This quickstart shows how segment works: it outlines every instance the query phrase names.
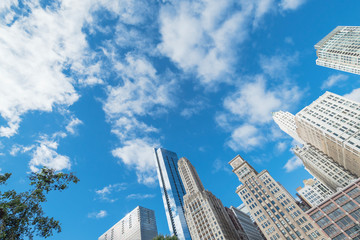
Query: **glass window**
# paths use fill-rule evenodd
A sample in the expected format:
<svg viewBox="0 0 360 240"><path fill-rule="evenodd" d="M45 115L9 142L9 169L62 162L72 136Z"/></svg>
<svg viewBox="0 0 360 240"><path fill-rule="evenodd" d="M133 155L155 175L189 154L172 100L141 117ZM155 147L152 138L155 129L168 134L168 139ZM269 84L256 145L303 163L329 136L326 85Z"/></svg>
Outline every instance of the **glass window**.
<svg viewBox="0 0 360 240"><path fill-rule="evenodd" d="M336 223L340 228L344 228L349 227L349 226L354 224L354 222L347 216L344 217L336 222Z"/></svg>
<svg viewBox="0 0 360 240"><path fill-rule="evenodd" d="M329 223L330 223L330 220L326 217L321 218L319 221L316 221L317 224L322 228Z"/></svg>
<svg viewBox="0 0 360 240"><path fill-rule="evenodd" d="M324 215L323 212L321 212L320 210L311 215L312 220L313 219L316 219Z"/></svg>
<svg viewBox="0 0 360 240"><path fill-rule="evenodd" d="M360 221L360 209L359 209L355 211L350 214L352 217L358 221Z"/></svg>
<svg viewBox="0 0 360 240"><path fill-rule="evenodd" d="M333 225L331 225L328 227L324 229L325 233L330 237L332 237L336 235L340 230L337 228L332 224Z"/></svg>
<svg viewBox="0 0 360 240"><path fill-rule="evenodd" d="M360 189L356 187L356 188L353 189L347 193L348 195L352 197L356 195L360 192Z"/></svg>
<svg viewBox="0 0 360 240"><path fill-rule="evenodd" d="M354 199L354 200L360 204L360 196L359 196Z"/></svg>
<svg viewBox="0 0 360 240"><path fill-rule="evenodd" d="M335 237L331 239L335 240L345 240L348 238L342 233L338 235Z"/></svg>
<svg viewBox="0 0 360 240"><path fill-rule="evenodd" d="M333 203L331 203L322 208L323 211L327 213L331 211L332 209L336 207L337 206Z"/></svg>
<svg viewBox="0 0 360 240"><path fill-rule="evenodd" d="M346 233L347 234L351 237L356 236L360 230L360 227L357 225L356 225L351 228L345 231Z"/></svg>
<svg viewBox="0 0 360 240"><path fill-rule="evenodd" d="M342 203L346 202L348 199L349 198L345 195L342 196L335 200L336 203L340 205L342 205Z"/></svg>
<svg viewBox="0 0 360 240"><path fill-rule="evenodd" d="M357 206L353 201L351 201L347 203L342 206L342 207L346 212L350 212L354 210Z"/></svg>
<svg viewBox="0 0 360 240"><path fill-rule="evenodd" d="M345 214L341 209L336 209L336 210L332 212L329 214L327 215L333 220L338 219L339 217Z"/></svg>

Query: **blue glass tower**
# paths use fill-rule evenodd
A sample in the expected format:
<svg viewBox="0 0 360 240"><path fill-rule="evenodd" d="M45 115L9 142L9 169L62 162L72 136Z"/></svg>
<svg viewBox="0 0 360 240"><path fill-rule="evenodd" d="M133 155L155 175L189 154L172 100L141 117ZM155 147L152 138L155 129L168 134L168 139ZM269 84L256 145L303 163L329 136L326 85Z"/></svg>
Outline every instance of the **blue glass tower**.
<svg viewBox="0 0 360 240"><path fill-rule="evenodd" d="M178 159L177 154L173 152L161 148L155 149L154 150L158 176L161 190L170 233L175 235L181 240L189 240L191 239L187 224L185 219L183 205L183 197L186 193L179 174L177 165Z"/></svg>

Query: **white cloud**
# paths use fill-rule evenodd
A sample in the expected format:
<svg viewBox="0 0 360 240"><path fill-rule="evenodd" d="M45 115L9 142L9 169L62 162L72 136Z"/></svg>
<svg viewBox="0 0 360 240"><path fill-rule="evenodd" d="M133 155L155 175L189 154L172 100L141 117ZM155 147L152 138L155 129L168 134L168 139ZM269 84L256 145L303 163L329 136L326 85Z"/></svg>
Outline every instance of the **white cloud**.
<svg viewBox="0 0 360 240"><path fill-rule="evenodd" d="M287 171L285 172L291 172L300 167L304 165L303 164L302 161L297 157L295 156L288 160L288 161L283 168Z"/></svg>
<svg viewBox="0 0 360 240"><path fill-rule="evenodd" d="M268 57L266 56L261 56L260 59L260 65L264 73L269 75L272 78L279 79L279 78L283 79L287 79L288 77L289 66L292 65L296 64L298 61L298 54L296 53L292 55L276 55Z"/></svg>
<svg viewBox="0 0 360 240"><path fill-rule="evenodd" d="M75 134L76 127L79 125L83 124L83 122L77 118L75 117L74 119L73 117L66 127L66 129L69 133L74 134Z"/></svg>
<svg viewBox="0 0 360 240"><path fill-rule="evenodd" d="M334 74L330 76L329 75L328 79L325 80L322 85L321 88L322 89L330 88L336 84L342 81L346 81L349 77L347 75L341 74Z"/></svg>
<svg viewBox="0 0 360 240"><path fill-rule="evenodd" d="M131 194L129 195L125 198L130 199L140 200L144 199L153 198L155 197L155 194Z"/></svg>
<svg viewBox="0 0 360 240"><path fill-rule="evenodd" d="M359 88L352 90L349 94L345 94L344 97L357 102L360 103L360 88Z"/></svg>
<svg viewBox="0 0 360 240"><path fill-rule="evenodd" d="M262 144L265 140L265 139L261 134L257 128L252 125L246 124L243 125L235 129L232 133L231 138L227 143L227 145L235 151L244 150L248 150L256 146L258 146Z"/></svg>
<svg viewBox="0 0 360 240"><path fill-rule="evenodd" d="M286 149L287 145L287 143L285 142L278 142L276 146L276 147L278 151L282 152Z"/></svg>
<svg viewBox="0 0 360 240"><path fill-rule="evenodd" d="M100 212L93 212L88 214L88 218L103 218L107 216L108 215L107 211L103 210L98 211Z"/></svg>
<svg viewBox="0 0 360 240"><path fill-rule="evenodd" d="M95 191L96 194L99 199L111 202L114 202L118 199L111 196L115 193L113 192L118 192L127 189L127 188L126 184L122 183L118 183L116 184L111 184L101 189Z"/></svg>
<svg viewBox="0 0 360 240"><path fill-rule="evenodd" d="M296 86L286 87L288 86L279 86L273 90L266 87L265 77L259 75L255 77L255 81L240 86L235 93L225 98L224 103L224 107L232 113L242 118L248 119L252 123L263 124L272 121L271 112L281 109L285 110L289 108L291 105L299 100L302 95Z"/></svg>
<svg viewBox="0 0 360 240"><path fill-rule="evenodd" d="M305 3L307 1L305 0L282 0L280 4L280 7L281 5L282 9L287 10L295 10Z"/></svg>
<svg viewBox="0 0 360 240"><path fill-rule="evenodd" d="M10 155L15 156L20 152L21 153L25 153L31 150L35 147L35 145L25 146L23 146L18 144L14 144L9 152Z"/></svg>
<svg viewBox="0 0 360 240"><path fill-rule="evenodd" d="M58 154L56 151L58 147L58 143L52 140L48 140L44 139L38 142L40 143L32 153L32 158L29 163L29 168L30 166L31 171L35 172L39 170L38 166L39 167L43 167L42 166L49 168L55 169L56 171L60 171L64 169L70 169L71 165L69 157Z"/></svg>
<svg viewBox="0 0 360 240"><path fill-rule="evenodd" d="M231 64L233 56L230 50L233 45L241 42L247 37L247 32L244 28L246 22L245 14L237 10L233 11L232 7L240 9L234 1L221 1L208 0L206 1L182 1L164 5L160 13L160 31L162 38L162 43L158 46L161 52L171 58L178 66L186 71L194 71L201 79L202 83L211 85L217 81L227 81L227 78L221 78L222 75L227 74L231 72Z"/></svg>
<svg viewBox="0 0 360 240"><path fill-rule="evenodd" d="M85 0L79 1L61 0L50 8L42 8L39 0L31 0L23 2L27 14L17 14L17 18L13 18L14 14L21 9L18 8L18 1L2 0L0 4L0 16L6 16L4 20L0 18L0 55L7 58L0 58L0 85L5 87L0 88L0 115L7 122L7 126L0 126L0 136L10 137L17 133L22 115L30 111L42 111L51 112L57 107L67 107L77 101L79 96L74 87L77 82L83 85L91 85L104 83L100 76L101 64L96 59L96 54L90 51L83 28L95 24L93 20L99 9L109 11L109 15L116 14L122 22L130 24L138 23L143 19L145 14L138 14L151 11L144 7L146 0L139 8L138 1Z"/></svg>
<svg viewBox="0 0 360 240"><path fill-rule="evenodd" d="M129 140L124 142L122 147L117 148L112 151L113 156L120 158L120 162L130 167L135 169L137 173L138 182L149 185L154 183L156 180L156 167L154 159L153 147L154 147L156 143L150 143L151 141L147 139L135 139Z"/></svg>

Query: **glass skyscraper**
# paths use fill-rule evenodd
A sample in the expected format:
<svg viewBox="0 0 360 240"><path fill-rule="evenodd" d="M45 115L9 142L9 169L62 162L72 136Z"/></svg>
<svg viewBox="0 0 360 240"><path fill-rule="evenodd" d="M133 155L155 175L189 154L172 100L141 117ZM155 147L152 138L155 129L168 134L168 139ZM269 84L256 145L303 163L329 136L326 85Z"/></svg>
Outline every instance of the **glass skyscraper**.
<svg viewBox="0 0 360 240"><path fill-rule="evenodd" d="M183 197L186 193L179 174L177 166L178 158L176 153L167 150L162 148L154 149L156 163L159 182L161 190L170 233L175 235L181 240L189 240L191 239L187 224L184 216L183 201Z"/></svg>

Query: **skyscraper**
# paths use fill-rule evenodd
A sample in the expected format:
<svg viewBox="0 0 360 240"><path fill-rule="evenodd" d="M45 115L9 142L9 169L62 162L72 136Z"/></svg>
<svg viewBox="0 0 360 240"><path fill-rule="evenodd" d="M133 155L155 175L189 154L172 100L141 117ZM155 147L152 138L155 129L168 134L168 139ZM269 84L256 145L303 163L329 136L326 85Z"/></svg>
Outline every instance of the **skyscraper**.
<svg viewBox="0 0 360 240"><path fill-rule="evenodd" d="M298 142L302 144L304 144L303 140L299 137L296 130L297 128L295 122L295 116L292 114L288 112L279 111L277 112L273 112L272 115L273 118L280 128L282 130Z"/></svg>
<svg viewBox="0 0 360 240"><path fill-rule="evenodd" d="M261 234L259 229L258 228L251 219L250 216L237 208L236 208L232 206L231 205L230 210L233 212L242 228L244 230L245 234L249 240L262 240L264 239Z"/></svg>
<svg viewBox="0 0 360 240"><path fill-rule="evenodd" d="M338 26L319 42L315 45L316 53L318 58L316 61L317 65L335 69L352 73L360 74L360 26Z"/></svg>
<svg viewBox="0 0 360 240"><path fill-rule="evenodd" d="M298 136L305 142L310 144L324 153L346 169L360 178L360 104L333 93L325 92L322 96L296 114L295 121L296 123Z"/></svg>
<svg viewBox="0 0 360 240"><path fill-rule="evenodd" d="M333 194L333 191L332 191L326 186L318 180L315 178L316 179L312 179L304 180L304 187L300 187L296 189L296 190L303 200L304 200L312 207L319 205L322 202L332 194Z"/></svg>
<svg viewBox="0 0 360 240"><path fill-rule="evenodd" d="M297 146L292 149L295 154L301 159L304 165L306 170L313 176L319 180L335 193L337 188L341 188L347 186L353 180L357 178L346 170L332 159L322 152L311 145L306 144L302 147Z"/></svg>
<svg viewBox="0 0 360 240"><path fill-rule="evenodd" d="M267 239L328 239L327 235L322 231L308 215L304 213L296 203L294 198L278 183L273 179L267 170L258 173L250 164L238 155L228 163L232 166L234 172L242 183L235 191L248 208L251 214Z"/></svg>
<svg viewBox="0 0 360 240"><path fill-rule="evenodd" d="M192 239L205 239L234 240L240 239L240 237L236 231L234 226L230 218L220 200L214 196L211 192L205 190L203 185L195 169L188 159L184 158L179 159L178 165L179 171L185 187L186 193L184 197L184 203L185 215L191 235Z"/></svg>
<svg viewBox="0 0 360 240"><path fill-rule="evenodd" d="M139 206L129 213L112 227L102 235L97 240L151 240L157 236L157 229L155 215L154 211L140 206Z"/></svg>
<svg viewBox="0 0 360 240"><path fill-rule="evenodd" d="M183 197L185 194L185 190L180 177L177 167L178 158L176 153L167 150L162 148L154 149L155 159L156 163L159 182L162 194L163 201L170 233L175 235L181 240L186 240L191 239L190 235L185 218L184 214L183 203Z"/></svg>

